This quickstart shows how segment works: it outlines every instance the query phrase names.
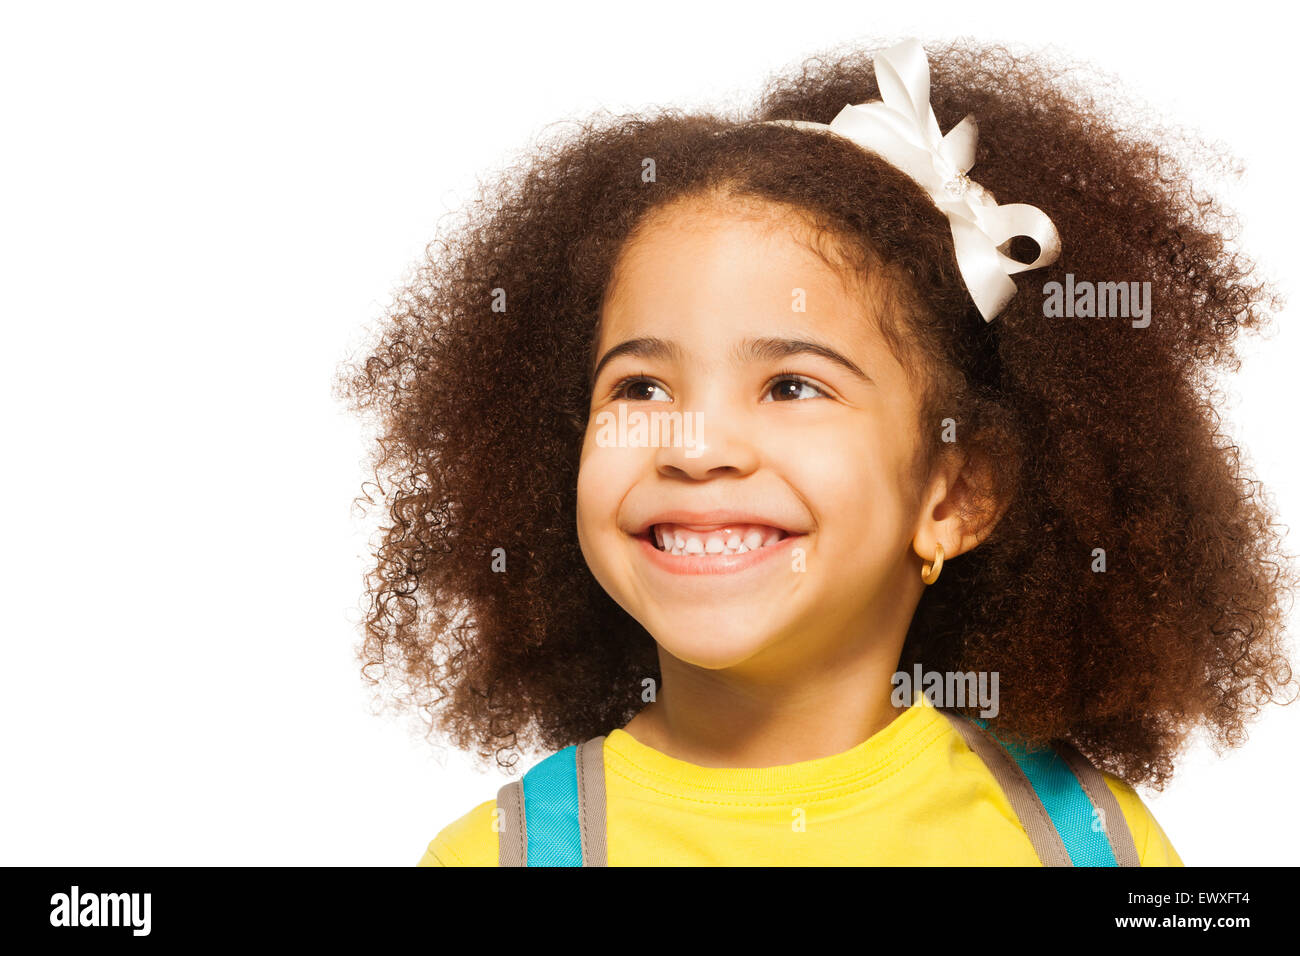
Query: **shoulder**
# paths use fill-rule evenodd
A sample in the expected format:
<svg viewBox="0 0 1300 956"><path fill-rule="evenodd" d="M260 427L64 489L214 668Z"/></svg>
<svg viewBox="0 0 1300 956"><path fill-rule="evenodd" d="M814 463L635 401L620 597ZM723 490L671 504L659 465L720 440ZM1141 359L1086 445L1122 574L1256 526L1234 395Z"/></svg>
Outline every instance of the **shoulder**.
<svg viewBox="0 0 1300 956"><path fill-rule="evenodd" d="M494 822L496 815L496 799L491 799L480 804L441 830L429 844L417 866L498 866L498 837Z"/></svg>
<svg viewBox="0 0 1300 956"><path fill-rule="evenodd" d="M1102 777L1116 799L1134 840L1137 849L1140 866L1184 866L1183 862L1167 836L1155 818L1132 787L1120 778L1103 772Z"/></svg>
<svg viewBox="0 0 1300 956"><path fill-rule="evenodd" d="M499 820L497 799L493 798L483 802L441 830L429 844L417 866L498 866L500 861L500 832L503 821ZM545 790L567 774L571 783L575 769L574 756L579 747L570 746L549 754L534 764L525 776ZM512 783L519 783L524 777L517 777Z"/></svg>

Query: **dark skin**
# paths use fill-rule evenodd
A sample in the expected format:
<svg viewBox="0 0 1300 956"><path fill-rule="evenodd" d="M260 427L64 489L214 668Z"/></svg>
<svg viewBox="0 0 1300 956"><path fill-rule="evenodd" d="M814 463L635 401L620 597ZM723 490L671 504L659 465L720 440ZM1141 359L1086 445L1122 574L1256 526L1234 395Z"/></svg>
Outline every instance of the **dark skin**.
<svg viewBox="0 0 1300 956"><path fill-rule="evenodd" d="M701 217L699 207L662 217L629 251L602 320L599 355L620 343L653 335L678 346L676 358L619 355L602 367L593 391L592 416L579 475L579 538L589 565L606 590L656 638L663 681L655 699L622 728L641 742L677 759L708 767L765 767L815 759L851 749L896 719L891 683L911 618L925 586L919 570L942 543L946 560L973 548L992 525L961 520L959 504L970 493L957 456L946 457L919 488L911 471L916 451L918 403L903 369L863 316L863 295L806 247L796 221L759 221L721 206ZM649 561L629 533L657 511L741 506L801 535L802 563L783 557L728 574L668 574ZM635 410L694 411L705 420L703 453L691 458L681 447L601 447L592 440L597 415L623 401ZM864 375L817 353L726 362L745 337L818 341ZM793 289L803 290L805 311L791 309ZM611 390L631 374L635 386L610 398Z"/></svg>

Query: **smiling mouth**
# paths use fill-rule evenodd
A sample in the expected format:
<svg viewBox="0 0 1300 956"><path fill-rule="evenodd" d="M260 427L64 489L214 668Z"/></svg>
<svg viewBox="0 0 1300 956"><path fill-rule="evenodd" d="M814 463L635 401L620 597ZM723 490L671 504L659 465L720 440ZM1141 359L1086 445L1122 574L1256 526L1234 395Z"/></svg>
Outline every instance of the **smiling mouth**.
<svg viewBox="0 0 1300 956"><path fill-rule="evenodd" d="M672 556L690 557L716 555L721 556L742 554L774 545L790 535L782 529L764 525L736 524L707 528L665 523L654 525L642 536L653 544L659 551Z"/></svg>

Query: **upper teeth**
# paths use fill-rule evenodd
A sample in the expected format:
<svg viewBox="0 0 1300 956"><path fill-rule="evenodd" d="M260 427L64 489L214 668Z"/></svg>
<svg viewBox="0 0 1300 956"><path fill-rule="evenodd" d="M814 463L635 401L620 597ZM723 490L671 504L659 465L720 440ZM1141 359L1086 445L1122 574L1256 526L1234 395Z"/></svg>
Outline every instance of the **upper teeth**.
<svg viewBox="0 0 1300 956"><path fill-rule="evenodd" d="M697 531L671 524L658 524L653 527L654 538L661 550L676 555L721 554L739 554L770 545L786 537L785 531L772 527L759 525L734 525L717 528L709 531Z"/></svg>

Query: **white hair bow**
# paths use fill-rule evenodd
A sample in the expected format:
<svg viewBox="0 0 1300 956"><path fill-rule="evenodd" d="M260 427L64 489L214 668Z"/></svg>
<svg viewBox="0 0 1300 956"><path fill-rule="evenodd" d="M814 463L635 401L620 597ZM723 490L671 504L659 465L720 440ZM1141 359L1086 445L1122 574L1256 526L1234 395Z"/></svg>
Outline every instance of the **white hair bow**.
<svg viewBox="0 0 1300 956"><path fill-rule="evenodd" d="M774 124L833 131L874 152L915 180L949 218L959 270L978 310L987 323L1002 311L1017 291L1011 275L1052 264L1061 252L1058 232L1049 218L1038 208L1022 203L999 205L991 194L965 175L974 163L978 127L970 114L943 136L929 101L929 67L919 40L908 39L876 55L874 69L883 100L844 107L829 125L795 120L766 121ZM1035 239L1041 251L1032 263L1022 263L1005 254L1000 248L1018 235Z"/></svg>

